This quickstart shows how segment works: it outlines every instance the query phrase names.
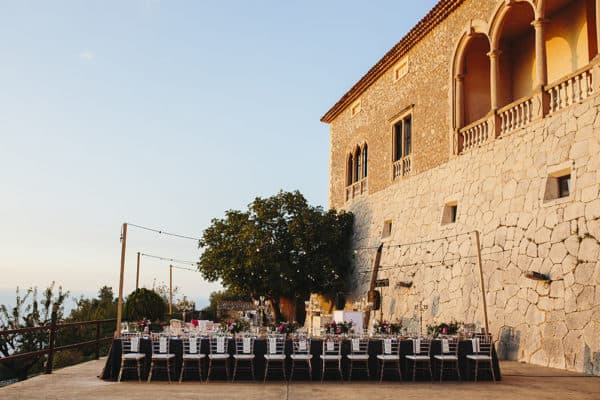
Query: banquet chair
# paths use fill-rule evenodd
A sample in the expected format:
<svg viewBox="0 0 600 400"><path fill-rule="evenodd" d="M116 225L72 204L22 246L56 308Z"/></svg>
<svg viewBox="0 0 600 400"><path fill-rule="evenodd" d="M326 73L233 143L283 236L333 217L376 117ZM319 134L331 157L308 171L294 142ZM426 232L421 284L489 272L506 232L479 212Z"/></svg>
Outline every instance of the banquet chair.
<svg viewBox="0 0 600 400"><path fill-rule="evenodd" d="M405 356L407 357L405 358L412 361L412 380L415 381L416 375L416 370L420 370L429 371L430 379L433 380L433 377L431 365L431 357L430 353L431 347L431 340L428 338L417 338L413 340L413 353L415 354Z"/></svg>
<svg viewBox="0 0 600 400"><path fill-rule="evenodd" d="M402 374L400 364L401 359L400 352L400 342L399 338L395 337L390 337L382 339L382 353L376 356L379 361L380 367L380 383L383 380L384 372L386 368L386 364L392 364L392 368L398 372L399 379L402 380Z"/></svg>
<svg viewBox="0 0 600 400"><path fill-rule="evenodd" d="M332 337L326 337L322 343L322 353L320 357L322 361L321 382L323 382L327 366L333 364L335 368L328 368L331 369L336 369L335 366L337 363L337 369L340 376L340 380L344 379L343 378L341 363L342 358L341 351L341 346L342 342L340 339Z"/></svg>
<svg viewBox="0 0 600 400"><path fill-rule="evenodd" d="M312 355L310 351L311 347L311 342L309 337L304 336L300 336L293 339L293 353L290 357L292 360L292 367L290 376L289 380L292 381L294 372L297 363L306 364L309 375L309 378L312 382Z"/></svg>
<svg viewBox="0 0 600 400"><path fill-rule="evenodd" d="M492 379L494 383L496 382L492 356L493 348L493 344L492 335L478 335L476 338L472 339L473 347L473 354L467 355L467 359L475 363L475 377L474 381L477 382L479 369L489 370L491 373ZM484 368L481 368L482 364Z"/></svg>
<svg viewBox="0 0 600 400"><path fill-rule="evenodd" d="M369 379L370 379L369 362L369 339L366 337L356 337L351 339L350 343L351 345L351 352L346 356L350 361L349 373L348 377L348 381L351 381L353 370L356 369L365 370ZM355 362L356 363L359 368L355 367Z"/></svg>
<svg viewBox="0 0 600 400"><path fill-rule="evenodd" d="M238 369L243 369L238 365L241 363L246 363L250 365L242 368L251 371L252 376L252 380L255 380L254 365L255 354L254 353L254 345L255 337L248 335L242 335L235 338L235 354L233 355L234 361L234 368L233 372L232 381L235 380Z"/></svg>
<svg viewBox="0 0 600 400"><path fill-rule="evenodd" d="M201 353L201 337L192 336L183 340L183 346L182 363L179 381L181 384L187 365L187 369L197 369L201 382L203 378L202 375L202 362L206 355Z"/></svg>
<svg viewBox="0 0 600 400"><path fill-rule="evenodd" d="M171 361L175 359L175 354L169 353L170 341L168 335L159 335L158 340L151 340L151 346L152 350L150 371L148 378L148 383L151 382L152 377L154 370L159 369L163 369L158 365L164 362L167 375L169 383L171 383Z"/></svg>
<svg viewBox="0 0 600 400"><path fill-rule="evenodd" d="M265 383L268 376L269 369L278 369L271 366L272 363L281 364L280 370L282 371L284 380L287 380L286 374L285 335L278 335L271 335L267 337L267 352L264 356L266 362L263 382Z"/></svg>
<svg viewBox="0 0 600 400"><path fill-rule="evenodd" d="M137 335L125 335L121 340L122 352L120 369L118 377L120 383L124 369L136 369L137 371L138 381L141 382L141 362L147 356L139 351L140 341L140 337ZM126 364L130 364L135 361L135 366Z"/></svg>
<svg viewBox="0 0 600 400"><path fill-rule="evenodd" d="M213 364L221 362L224 364L220 368L225 370L227 380L230 381L229 367L229 363L230 355L228 349L229 337L224 335L214 335L210 337L209 342L210 352L208 356L209 359L209 363L207 375L207 382L208 382L213 368ZM219 367L214 366L215 369Z"/></svg>
<svg viewBox="0 0 600 400"><path fill-rule="evenodd" d="M434 355L434 358L438 363L440 367L440 382L442 382L443 376L444 371L447 370L451 371L455 370L457 374L459 380L461 380L460 370L459 366L458 351L459 343L458 339L454 338L448 339L442 339L442 354L438 354Z"/></svg>

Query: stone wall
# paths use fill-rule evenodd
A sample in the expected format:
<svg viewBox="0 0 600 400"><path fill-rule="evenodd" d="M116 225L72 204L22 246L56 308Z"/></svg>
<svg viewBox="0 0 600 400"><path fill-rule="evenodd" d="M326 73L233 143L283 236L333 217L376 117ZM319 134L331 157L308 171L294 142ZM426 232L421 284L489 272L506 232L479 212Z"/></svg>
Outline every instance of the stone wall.
<svg viewBox="0 0 600 400"><path fill-rule="evenodd" d="M464 155L452 158L445 163L346 204L344 208L355 213L355 274L353 296L358 299L366 294L375 250L380 242L384 221L392 220L392 234L385 242L379 277L389 277L391 286L383 289L383 318L404 318L414 325L420 317L414 306L421 302L429 307L423 314L423 325L454 319L483 326L482 297L473 231L480 231L485 286L491 332L498 339L497 348L501 356L541 365L600 375L600 117L599 113L600 95L580 103ZM543 201L548 173L558 168L571 168L572 184L570 197L551 201ZM441 225L444 204L454 201L458 203L457 222ZM534 281L524 276L529 270L549 275L551 282ZM414 283L411 288L396 288L399 281Z"/></svg>
<svg viewBox="0 0 600 400"><path fill-rule="evenodd" d="M499 0L467 0L421 41L416 44L407 54L408 74L394 82L393 67L375 81L360 97L361 111L352 117L350 109L345 110L331 123L329 199L329 206L336 208L343 207L346 182L346 169L347 155L359 145L367 143L369 147L369 164L368 193L374 193L394 184L392 177L392 142L393 122L405 111L411 110L413 124L412 167L414 173L419 173L448 161L452 151L450 94L452 79L451 65L455 49L461 36L473 20L491 20L492 14L499 4Z"/></svg>

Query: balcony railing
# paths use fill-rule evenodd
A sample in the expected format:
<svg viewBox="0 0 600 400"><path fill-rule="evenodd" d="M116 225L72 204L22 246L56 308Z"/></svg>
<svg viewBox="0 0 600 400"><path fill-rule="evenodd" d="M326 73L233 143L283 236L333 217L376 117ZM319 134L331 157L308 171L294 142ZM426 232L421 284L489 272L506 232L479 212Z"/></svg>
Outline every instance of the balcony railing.
<svg viewBox="0 0 600 400"><path fill-rule="evenodd" d="M356 182L351 185L346 187L346 201L348 201L356 197L366 193L368 189L367 178L360 179L362 180Z"/></svg>
<svg viewBox="0 0 600 400"><path fill-rule="evenodd" d="M572 105L580 103L600 90L600 63L595 60L588 65L541 89L536 91L529 96L517 100L501 108L484 118L474 122L467 126L454 131L454 154L463 154L496 138L504 136L516 130L526 127L534 121L555 113Z"/></svg>
<svg viewBox="0 0 600 400"><path fill-rule="evenodd" d="M524 98L520 99L505 106L498 110L499 122L500 123L499 130L499 134L502 135L530 124L533 119L533 96Z"/></svg>
<svg viewBox="0 0 600 400"><path fill-rule="evenodd" d="M393 179L395 180L401 177L407 176L411 173L412 169L412 155L407 155L393 163Z"/></svg>
<svg viewBox="0 0 600 400"><path fill-rule="evenodd" d="M459 130L459 135L458 142L460 146L459 153L464 153L472 149L488 142L493 135L490 135L491 130L488 116L484 118L474 122L467 126Z"/></svg>
<svg viewBox="0 0 600 400"><path fill-rule="evenodd" d="M550 105L549 110L550 114L556 112L569 106L581 102L593 94L592 68L593 64L590 64L583 68L546 87L546 92L550 97Z"/></svg>

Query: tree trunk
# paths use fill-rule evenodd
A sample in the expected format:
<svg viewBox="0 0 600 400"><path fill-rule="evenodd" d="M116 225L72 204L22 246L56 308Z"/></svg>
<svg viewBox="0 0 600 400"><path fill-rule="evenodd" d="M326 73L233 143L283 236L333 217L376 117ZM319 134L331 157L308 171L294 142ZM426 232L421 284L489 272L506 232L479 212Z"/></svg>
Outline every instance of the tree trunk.
<svg viewBox="0 0 600 400"><path fill-rule="evenodd" d="M275 324L282 320L281 319L280 301L277 299L271 298L270 301L273 314L272 315Z"/></svg>
<svg viewBox="0 0 600 400"><path fill-rule="evenodd" d="M295 309L296 321L300 324L298 325L303 326L305 322L306 316L305 299L302 297L296 297L295 302Z"/></svg>

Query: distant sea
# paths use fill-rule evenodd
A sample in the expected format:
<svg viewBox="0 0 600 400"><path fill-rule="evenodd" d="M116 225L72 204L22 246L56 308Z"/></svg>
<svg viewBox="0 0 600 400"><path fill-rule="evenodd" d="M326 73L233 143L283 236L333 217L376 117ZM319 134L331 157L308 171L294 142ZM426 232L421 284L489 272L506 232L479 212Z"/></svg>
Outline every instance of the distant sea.
<svg viewBox="0 0 600 400"><path fill-rule="evenodd" d="M15 301L16 293L15 289L0 288L0 303L6 306L10 311L15 305ZM82 296L88 298L97 296L97 292L75 292L71 291L69 298L65 302L65 313L68 315L75 306L75 300ZM207 306L209 302L208 298L202 297L200 298L192 298L196 303L196 309L198 310L203 308ZM21 295L25 293L22 289L21 291ZM38 293L38 299L40 299L40 293Z"/></svg>

